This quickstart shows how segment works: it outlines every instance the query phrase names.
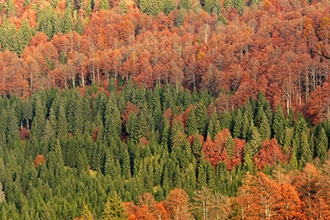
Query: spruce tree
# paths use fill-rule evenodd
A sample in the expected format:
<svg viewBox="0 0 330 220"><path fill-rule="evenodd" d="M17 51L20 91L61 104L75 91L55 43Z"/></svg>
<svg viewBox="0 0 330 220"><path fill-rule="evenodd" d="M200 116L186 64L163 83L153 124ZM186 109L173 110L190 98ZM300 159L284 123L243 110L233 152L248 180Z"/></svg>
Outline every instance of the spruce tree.
<svg viewBox="0 0 330 220"><path fill-rule="evenodd" d="M100 0L100 9L107 10L111 9L110 8L110 6L108 0Z"/></svg>
<svg viewBox="0 0 330 220"><path fill-rule="evenodd" d="M308 139L308 136L306 132L303 132L300 139L300 148L299 167L302 169L306 164L307 163L311 162L313 158L312 152L311 152Z"/></svg>
<svg viewBox="0 0 330 220"><path fill-rule="evenodd" d="M17 54L20 55L23 51L26 46L28 46L33 35L33 31L28 22L26 19L24 19L20 28L18 32L17 33Z"/></svg>
<svg viewBox="0 0 330 220"><path fill-rule="evenodd" d="M186 132L188 136L194 135L198 133L197 124L195 113L194 109L191 109L188 114L188 116L186 124Z"/></svg>
<svg viewBox="0 0 330 220"><path fill-rule="evenodd" d="M104 209L102 215L102 219L105 220L125 220L127 219L127 215L125 211L125 207L122 200L120 194L119 196L117 192L114 192L113 195L110 196L105 204Z"/></svg>
<svg viewBox="0 0 330 220"><path fill-rule="evenodd" d="M328 148L328 138L326 134L325 130L322 126L320 129L319 127L317 134L316 132L315 145L315 156L319 158L323 163L326 156Z"/></svg>
<svg viewBox="0 0 330 220"><path fill-rule="evenodd" d="M284 143L283 135L285 120L282 110L282 109L280 105L277 105L273 117L272 126L272 130L273 136L277 139L279 143L283 145Z"/></svg>
<svg viewBox="0 0 330 220"><path fill-rule="evenodd" d="M202 103L198 103L196 106L195 110L195 114L197 126L197 128L200 134L202 134L205 138L207 130L207 126L208 118L206 108L204 104Z"/></svg>

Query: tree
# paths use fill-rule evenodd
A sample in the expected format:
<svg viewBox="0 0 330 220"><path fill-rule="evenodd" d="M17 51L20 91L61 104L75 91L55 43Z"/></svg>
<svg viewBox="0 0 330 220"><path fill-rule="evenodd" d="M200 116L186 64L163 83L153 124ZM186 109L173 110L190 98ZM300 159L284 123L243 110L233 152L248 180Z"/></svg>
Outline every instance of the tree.
<svg viewBox="0 0 330 220"><path fill-rule="evenodd" d="M322 126L320 129L319 127L317 134L316 132L315 143L315 156L319 158L323 163L328 149L328 139L324 128Z"/></svg>
<svg viewBox="0 0 330 220"><path fill-rule="evenodd" d="M307 219L319 218L319 216L329 216L329 205L324 203L326 194L327 190L329 190L329 184L328 186L320 173L313 164L307 163L300 174L300 172L293 176L292 184L295 188L301 200L302 206L302 211Z"/></svg>
<svg viewBox="0 0 330 220"><path fill-rule="evenodd" d="M109 10L110 8L110 6L108 0L100 0L100 9Z"/></svg>
<svg viewBox="0 0 330 220"><path fill-rule="evenodd" d="M273 135L278 141L280 143L283 145L283 135L284 125L285 121L281 106L279 105L277 105L273 116L272 127L272 131Z"/></svg>
<svg viewBox="0 0 330 220"><path fill-rule="evenodd" d="M192 207L194 213L198 218L199 219L207 220L208 219L216 219L214 220L224 219L228 217L230 209L230 202L228 198L219 194L220 193L213 193L209 188L203 187L201 188L203 189L195 191L193 198Z"/></svg>
<svg viewBox="0 0 330 220"><path fill-rule="evenodd" d="M258 218L260 217L266 219L291 219L298 216L303 217L301 214L301 206L300 199L297 192L295 190L292 185L284 183L279 183L269 178L262 172L258 172L254 177L248 173L246 177L244 178L242 187L240 187L238 193L238 197L234 200L237 204L238 213L237 217L241 219L248 218Z"/></svg>
<svg viewBox="0 0 330 220"><path fill-rule="evenodd" d="M27 20L25 19L22 24L18 32L17 33L17 54L19 55L22 53L26 46L28 46L33 35L33 30L30 26Z"/></svg>
<svg viewBox="0 0 330 220"><path fill-rule="evenodd" d="M50 4L48 4L43 10L38 11L38 23L37 30L45 33L48 37L48 38L52 38L53 36L61 31L60 18Z"/></svg>
<svg viewBox="0 0 330 220"><path fill-rule="evenodd" d="M95 219L93 215L90 210L89 211L88 205L85 205L83 209L81 217L79 217L79 220L93 220Z"/></svg>
<svg viewBox="0 0 330 220"><path fill-rule="evenodd" d="M5 194L3 190L3 186L1 182L0 184L0 204L4 202L5 202Z"/></svg>
<svg viewBox="0 0 330 220"><path fill-rule="evenodd" d="M112 196L110 196L105 204L104 209L102 215L102 219L105 220L125 220L127 219L127 215L125 211L125 207L120 196L119 196L116 191Z"/></svg>
<svg viewBox="0 0 330 220"><path fill-rule="evenodd" d="M62 33L66 34L67 33L68 33L73 30L74 30L74 24L72 16L72 9L70 8L66 8L64 14L63 19L62 17L61 25Z"/></svg>
<svg viewBox="0 0 330 220"><path fill-rule="evenodd" d="M182 189L178 188L171 190L167 197L167 199L165 202L165 208L167 211L170 217L170 219L184 220L189 219L191 218L191 214L189 210L188 203L189 198L187 193Z"/></svg>

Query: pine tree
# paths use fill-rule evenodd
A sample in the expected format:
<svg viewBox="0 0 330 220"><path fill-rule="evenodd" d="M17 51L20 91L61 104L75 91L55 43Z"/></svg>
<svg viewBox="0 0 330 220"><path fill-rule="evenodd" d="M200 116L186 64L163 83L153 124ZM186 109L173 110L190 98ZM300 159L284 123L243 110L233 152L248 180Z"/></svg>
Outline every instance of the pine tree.
<svg viewBox="0 0 330 220"><path fill-rule="evenodd" d="M17 33L17 54L20 55L23 51L26 46L28 46L33 35L33 31L28 22L26 19L24 19L20 28L18 32Z"/></svg>
<svg viewBox="0 0 330 220"><path fill-rule="evenodd" d="M186 132L188 136L194 135L198 133L197 124L195 113L194 109L191 109L188 114L188 116L186 124Z"/></svg>
<svg viewBox="0 0 330 220"><path fill-rule="evenodd" d="M180 8L187 10L187 11L191 9L192 5L191 7L191 1L187 0L181 0L180 3Z"/></svg>
<svg viewBox="0 0 330 220"><path fill-rule="evenodd" d="M269 124L268 119L266 115L267 114L263 114L261 117L260 126L259 124L259 129L258 129L261 136L261 139L264 140L267 138L268 139L270 139L271 135L271 128Z"/></svg>
<svg viewBox="0 0 330 220"><path fill-rule="evenodd" d="M272 127L273 136L277 139L279 143L283 145L284 143L283 135L285 119L280 105L277 105L274 114L273 118Z"/></svg>
<svg viewBox="0 0 330 220"><path fill-rule="evenodd" d="M328 138L326 134L325 130L322 126L318 131L316 135L315 142L315 156L319 158L323 163L326 156L328 148Z"/></svg>
<svg viewBox="0 0 330 220"><path fill-rule="evenodd" d="M109 10L110 8L110 6L108 0L100 0L100 9Z"/></svg>
<svg viewBox="0 0 330 220"><path fill-rule="evenodd" d="M202 103L200 103L196 105L195 112L197 127L198 130L200 134L202 134L205 138L207 130L207 126L208 118L206 108L204 104Z"/></svg>
<svg viewBox="0 0 330 220"><path fill-rule="evenodd" d="M37 24L38 22L37 30L42 32L46 34L49 38L52 38L53 36L61 31L61 22L60 17L51 6L52 5L47 5L42 11L40 10L38 11L37 18Z"/></svg>
<svg viewBox="0 0 330 220"><path fill-rule="evenodd" d="M85 205L82 212L82 216L78 219L85 220L93 220L95 219L91 211L89 210L88 205Z"/></svg>
<svg viewBox="0 0 330 220"><path fill-rule="evenodd" d="M105 220L125 220L127 219L127 215L125 211L125 207L120 196L116 192L111 196L110 196L105 204L104 209L102 215L102 219Z"/></svg>
<svg viewBox="0 0 330 220"><path fill-rule="evenodd" d="M68 124L64 107L61 103L59 106L57 122L57 131L58 137L66 137L68 133Z"/></svg>
<svg viewBox="0 0 330 220"><path fill-rule="evenodd" d="M240 15L242 15L244 10L246 6L245 0L233 0L233 5L237 10Z"/></svg>
<svg viewBox="0 0 330 220"><path fill-rule="evenodd" d="M66 8L64 13L64 17L62 19L61 23L62 33L66 34L67 33L68 33L73 30L74 30L74 24L72 14L71 12L73 11L69 8Z"/></svg>
<svg viewBox="0 0 330 220"><path fill-rule="evenodd" d="M180 9L178 12L175 22L176 26L178 26L178 27L182 25L184 22L184 15L185 13L183 9Z"/></svg>
<svg viewBox="0 0 330 220"><path fill-rule="evenodd" d="M306 132L303 132L301 136L300 143L300 152L299 163L299 167L302 169L305 165L307 163L311 162L313 158L312 152L311 152L308 139L308 136Z"/></svg>
<svg viewBox="0 0 330 220"><path fill-rule="evenodd" d="M242 137L241 136L243 124L243 117L240 109L238 109L236 115L236 117L234 117L233 127L232 131L233 129L233 137L238 138Z"/></svg>
<svg viewBox="0 0 330 220"><path fill-rule="evenodd" d="M7 49L12 52L17 52L16 29L15 25L7 19L5 18L2 22L2 24L0 28L0 42L2 46L2 47L3 52L6 48Z"/></svg>
<svg viewBox="0 0 330 220"><path fill-rule="evenodd" d="M163 12L167 15L169 15L176 7L174 0L164 0L164 7Z"/></svg>

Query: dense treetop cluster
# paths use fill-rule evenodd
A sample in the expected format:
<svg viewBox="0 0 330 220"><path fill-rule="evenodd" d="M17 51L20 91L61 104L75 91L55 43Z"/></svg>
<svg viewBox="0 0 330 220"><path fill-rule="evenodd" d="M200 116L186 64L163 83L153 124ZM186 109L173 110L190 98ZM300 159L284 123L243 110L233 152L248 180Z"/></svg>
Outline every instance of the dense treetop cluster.
<svg viewBox="0 0 330 220"><path fill-rule="evenodd" d="M260 1L226 0L222 1L212 0L199 1L195 0L184 0L180 1L168 0L155 1L103 0L64 0L42 1L30 0L20 1L6 0L1 3L0 36L1 51L0 94L10 94L26 96L38 90L53 87L63 88L82 87L96 83L109 82L110 79L121 80L127 83L130 79L147 88L153 88L157 83L177 86L181 85L191 90L208 91L215 96L224 91L224 97L228 102L228 108L244 105L247 99L255 98L261 89L274 108L279 103L287 115L290 108L299 109L310 116L315 124L329 117L330 101L329 97L330 19L328 1L286 0L280 1L270 0Z"/></svg>
<svg viewBox="0 0 330 220"><path fill-rule="evenodd" d="M305 219L330 218L329 146L330 136L330 9L327 0L263 0L226 0L222 1L214 0L51 0L0 0L0 215L2 219L197 219Z"/></svg>
<svg viewBox="0 0 330 220"><path fill-rule="evenodd" d="M2 190L0 208L2 218L26 219L53 218L69 219L89 213L96 218L102 218L107 209L119 209L124 219L144 214L152 216L161 215L166 219L174 219L173 215L200 216L203 212L202 200L207 198L214 207L213 211L219 215L218 219L231 218L240 218L241 214L251 217L265 212L258 202L257 208L246 209L244 201L250 184L259 184L252 190L257 196L260 190L270 190L273 194L268 198L282 204L277 207L268 207L283 215L293 216L297 213L308 218L307 208L314 209L321 201L323 208L317 211L325 215L330 197L321 190L327 191L329 176L310 164L314 161L319 166L328 160L330 125L328 120L316 126L312 126L300 113L284 115L280 106L273 110L261 91L257 100L248 100L245 106L232 111L222 111L222 97L215 98L206 92L192 92L180 86L178 89L170 85L148 89L142 88L131 82L129 86L117 87L111 82L106 90L95 85L81 89L68 89L61 91L54 89L38 92L24 100L14 96L0 98L0 159L0 166ZM307 184L309 172L317 172L318 189L313 189L312 205L308 202L300 184ZM283 210L288 202L295 202L294 210ZM112 199L117 200L107 205L107 201ZM178 212L175 206L185 209ZM136 219L150 219L144 216ZM246 172L256 176L246 176ZM252 203L259 200L251 199ZM280 193L283 197L276 197Z"/></svg>

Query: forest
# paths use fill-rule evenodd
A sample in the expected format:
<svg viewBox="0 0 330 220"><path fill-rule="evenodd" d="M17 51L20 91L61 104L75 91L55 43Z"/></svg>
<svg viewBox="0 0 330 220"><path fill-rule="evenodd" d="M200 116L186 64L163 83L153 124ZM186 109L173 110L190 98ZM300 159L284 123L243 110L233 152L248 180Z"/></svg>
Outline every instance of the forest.
<svg viewBox="0 0 330 220"><path fill-rule="evenodd" d="M145 220L200 219L204 220L237 219L330 219L330 156L329 152L330 130L330 9L328 0L61 0L0 0L0 219L114 219Z"/></svg>

